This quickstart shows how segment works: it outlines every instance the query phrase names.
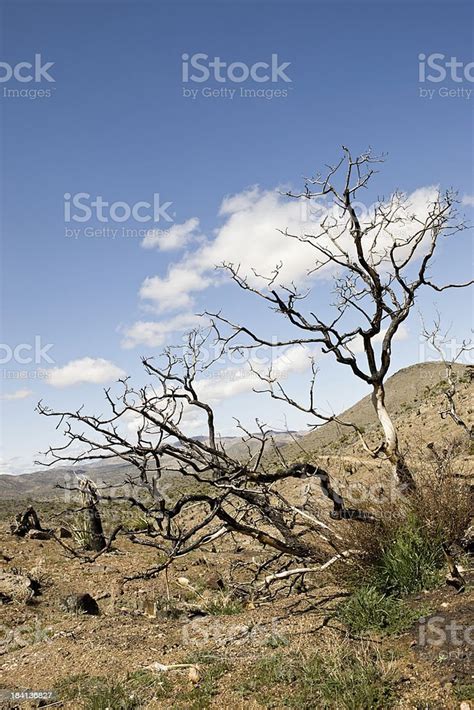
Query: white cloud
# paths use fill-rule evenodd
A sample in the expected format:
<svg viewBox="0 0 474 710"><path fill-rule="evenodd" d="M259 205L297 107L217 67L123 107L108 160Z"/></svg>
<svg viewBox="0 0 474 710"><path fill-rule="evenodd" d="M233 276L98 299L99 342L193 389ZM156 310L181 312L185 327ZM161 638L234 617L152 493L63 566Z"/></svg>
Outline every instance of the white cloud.
<svg viewBox="0 0 474 710"><path fill-rule="evenodd" d="M207 288L211 282L209 278L203 275L203 271L199 272L185 263L172 265L167 274L164 278L157 276L146 278L140 289L140 296L153 302L155 307L158 312L177 310L191 307L193 303L193 293Z"/></svg>
<svg viewBox="0 0 474 710"><path fill-rule="evenodd" d="M124 330L124 338L121 343L123 348L129 349L141 345L145 345L152 348L163 345L172 334L196 326L200 321L199 317L193 314L179 314L173 318L163 321L139 321L135 323L130 327Z"/></svg>
<svg viewBox="0 0 474 710"><path fill-rule="evenodd" d="M60 388L85 383L101 384L112 381L125 376L125 372L110 361L100 358L83 357L83 358L74 360L62 367L57 367L46 370L47 376L47 382L54 387Z"/></svg>
<svg viewBox="0 0 474 710"><path fill-rule="evenodd" d="M0 397L1 400L9 401L14 400L21 400L27 398L32 394L32 390L25 389L21 389L12 393L2 394Z"/></svg>
<svg viewBox="0 0 474 710"><path fill-rule="evenodd" d="M324 205L319 205L316 214L304 213L306 202L287 198L275 191L264 191L254 187L239 194L225 197L218 212L225 222L217 229L213 239L206 240L198 248L170 266L166 275L147 278L140 289L141 298L148 300L157 313L192 307L196 293L223 282L215 271L215 266L227 262L240 267L240 273L248 278L251 284L262 286L262 281L253 271L268 277L280 262L282 267L277 280L278 284L288 284L293 281L303 284L315 262L316 252L312 246L284 236L279 230L288 229L289 233L300 236L315 234L322 219L331 214ZM437 197L437 188L432 186L418 189L407 197L406 215L415 214L419 220L427 217L429 205ZM387 230L379 238L379 250L404 236L404 226L402 221L393 225L390 234ZM341 229L340 223L332 229L334 234L341 233L341 243L347 250L351 250L350 234ZM334 269L332 263L317 273L317 278L327 278ZM365 219L371 219L374 209L368 206L365 210ZM333 249L328 236L323 246ZM398 253L402 256L403 248Z"/></svg>
<svg viewBox="0 0 474 710"><path fill-rule="evenodd" d="M261 356L258 361L254 358L241 367L230 367L215 371L215 377L204 378L196 382L196 389L199 396L204 401L213 404L240 394L251 392L254 388L259 389L263 384L257 373L267 375L271 367L271 374L279 380L283 380L291 374L304 372L309 369L311 358L314 354L308 347L300 345L286 347L285 351L270 361Z"/></svg>
<svg viewBox="0 0 474 710"><path fill-rule="evenodd" d="M162 251L169 251L177 249L181 249L198 236L199 219L195 218L191 218L182 224L174 224L170 229L166 230L151 229L147 233L141 244L143 248L150 249L156 248Z"/></svg>
<svg viewBox="0 0 474 710"><path fill-rule="evenodd" d="M470 206L474 206L474 195L464 195L461 200L461 202L463 205Z"/></svg>
<svg viewBox="0 0 474 710"><path fill-rule="evenodd" d="M364 352L364 344L361 336L357 334L348 344L348 348L354 355L360 354ZM403 322L398 329L393 339L396 342L400 342L408 339L409 335L409 331ZM378 335L373 338L373 342L376 343L381 344L387 332L387 329L382 329Z"/></svg>

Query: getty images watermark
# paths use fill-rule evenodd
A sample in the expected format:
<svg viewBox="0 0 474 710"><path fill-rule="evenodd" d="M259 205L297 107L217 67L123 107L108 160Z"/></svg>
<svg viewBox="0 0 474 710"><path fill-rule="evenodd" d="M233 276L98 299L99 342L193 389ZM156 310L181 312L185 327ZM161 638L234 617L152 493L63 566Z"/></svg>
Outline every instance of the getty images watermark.
<svg viewBox="0 0 474 710"><path fill-rule="evenodd" d="M194 100L201 98L222 98L230 100L237 98L249 99L256 98L269 100L288 97L292 80L288 73L291 62L280 61L278 54L273 53L268 61L258 61L251 64L240 61L227 62L218 56L211 57L207 54L200 52L191 55L187 53L182 54L181 76L183 85L182 92L182 97Z"/></svg>
<svg viewBox="0 0 474 710"><path fill-rule="evenodd" d="M66 192L64 196L64 207L65 237L76 240L80 237L93 238L145 238L153 231L158 232L162 230L153 230L149 225L164 224L168 226L174 222L175 214L172 201L163 201L159 193L153 193L150 200L140 200L132 203L121 200L111 202L100 195L94 196L87 192L70 193ZM130 226L134 223L141 226Z"/></svg>
<svg viewBox="0 0 474 710"><path fill-rule="evenodd" d="M36 53L31 60L18 62L14 64L6 61L0 61L0 96L4 99L18 98L22 99L26 98L32 100L44 98L51 98L56 87L50 86L56 81L51 71L55 62L44 60L40 53Z"/></svg>
<svg viewBox="0 0 474 710"><path fill-rule="evenodd" d="M7 380L47 379L49 375L48 370L43 368L32 369L30 368L24 370L17 367L7 368L6 365L51 365L55 363L50 351L53 347L53 343L43 343L40 335L36 335L31 343L21 343L14 345L7 343L0 343L0 379Z"/></svg>
<svg viewBox="0 0 474 710"><path fill-rule="evenodd" d="M455 57L436 52L428 55L421 52L418 56L418 79L420 84L418 97L431 100L435 97L444 98L452 98L471 99L473 92L472 84L474 83L474 61L464 62Z"/></svg>

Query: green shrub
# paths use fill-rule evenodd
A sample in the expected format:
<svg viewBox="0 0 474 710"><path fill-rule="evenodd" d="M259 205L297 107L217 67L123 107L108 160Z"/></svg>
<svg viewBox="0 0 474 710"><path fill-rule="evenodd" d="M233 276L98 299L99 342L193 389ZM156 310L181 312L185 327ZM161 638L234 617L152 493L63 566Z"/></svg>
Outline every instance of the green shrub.
<svg viewBox="0 0 474 710"><path fill-rule="evenodd" d="M399 633L409 628L417 618L422 615L420 611L412 610L404 601L388 595L373 586L363 586L358 589L345 601L337 608L336 617L346 625L352 632L357 634L369 631L380 631L388 634Z"/></svg>
<svg viewBox="0 0 474 710"><path fill-rule="evenodd" d="M389 595L401 596L413 593L436 586L440 580L440 570L444 563L443 552L440 537L429 535L415 516L411 515L395 531L393 538L382 544L380 557L374 569L374 585L380 590Z"/></svg>

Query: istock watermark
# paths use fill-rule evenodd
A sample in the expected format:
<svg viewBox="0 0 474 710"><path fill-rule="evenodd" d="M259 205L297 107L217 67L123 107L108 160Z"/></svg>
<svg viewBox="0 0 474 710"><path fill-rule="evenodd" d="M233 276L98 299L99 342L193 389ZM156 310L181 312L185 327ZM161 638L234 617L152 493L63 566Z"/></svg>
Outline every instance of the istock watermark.
<svg viewBox="0 0 474 710"><path fill-rule="evenodd" d="M439 362L441 358L447 363L455 363L470 366L474 365L474 347L466 347L466 343L454 337L447 339L435 344L426 338L420 337L418 354L419 362Z"/></svg>
<svg viewBox="0 0 474 710"><path fill-rule="evenodd" d="M418 640L418 645L422 647L431 647L443 649L448 659L452 655L457 655L461 652L470 656L473 655L474 645L474 625L468 625L460 623L452 619L448 619L441 615L427 617L422 617L419 619Z"/></svg>
<svg viewBox="0 0 474 710"><path fill-rule="evenodd" d="M117 239L118 238L145 238L150 232L150 224L165 223L169 225L174 222L175 214L172 201L163 201L159 193L153 193L151 200L140 200L132 203L121 200L111 202L100 195L93 196L87 192L70 193L65 192L63 206L66 237L76 239L80 237ZM137 223L145 227L132 227L131 223ZM74 225L83 225L87 223L87 227Z"/></svg>
<svg viewBox="0 0 474 710"><path fill-rule="evenodd" d="M464 62L453 56L449 57L442 53L436 52L431 54L419 53L418 58L418 80L421 85L419 89L419 97L430 100L436 97L443 98L458 98L468 100L473 96L473 89L470 85L474 84L474 61ZM443 86L437 85L443 82Z"/></svg>
<svg viewBox="0 0 474 710"><path fill-rule="evenodd" d="M272 53L268 61L257 61L251 64L243 61L235 61L229 62L218 56L210 57L207 53L199 52L191 55L187 53L182 54L181 76L183 85L182 93L183 97L193 100L200 98L222 98L230 100L237 98L262 98L268 100L288 97L292 79L288 72L291 62L280 60L278 54Z"/></svg>
<svg viewBox="0 0 474 710"><path fill-rule="evenodd" d="M30 84L52 84L56 81L51 71L54 65L53 61L45 61L40 53L36 53L32 61L20 61L15 64L5 61L0 61L0 84L5 84L1 88L1 94L2 98L25 98L30 99L49 98L53 95L54 87L42 88L32 88ZM12 84L18 84L14 88Z"/></svg>
<svg viewBox="0 0 474 710"><path fill-rule="evenodd" d="M53 348L53 343L42 344L40 335L35 335L33 343L21 343L13 346L6 343L0 343L0 366L12 362L14 362L22 365L27 364L39 364L43 363L54 364L54 361L48 352Z"/></svg>

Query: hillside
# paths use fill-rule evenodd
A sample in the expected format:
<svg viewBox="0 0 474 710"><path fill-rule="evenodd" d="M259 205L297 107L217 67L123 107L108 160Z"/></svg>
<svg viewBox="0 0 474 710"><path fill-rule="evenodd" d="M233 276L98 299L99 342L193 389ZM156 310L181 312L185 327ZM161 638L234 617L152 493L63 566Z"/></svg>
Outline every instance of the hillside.
<svg viewBox="0 0 474 710"><path fill-rule="evenodd" d="M443 420L439 413L445 403L443 392L444 364L436 362L416 364L398 371L387 380L386 389L386 407L397 424L402 443L409 444L421 439L438 441L441 437L458 433L458 428L450 418ZM303 450L310 455L342 453L352 453L357 439L348 428L335 423L328 423L307 434L298 441L285 447L282 451L289 462L301 456ZM365 432L366 439L378 441L378 427L370 396L368 395L339 415L341 420L354 423ZM459 412L468 422L472 423L473 392L474 388L468 377L468 366L458 365L455 370L459 379L458 393L456 397Z"/></svg>

